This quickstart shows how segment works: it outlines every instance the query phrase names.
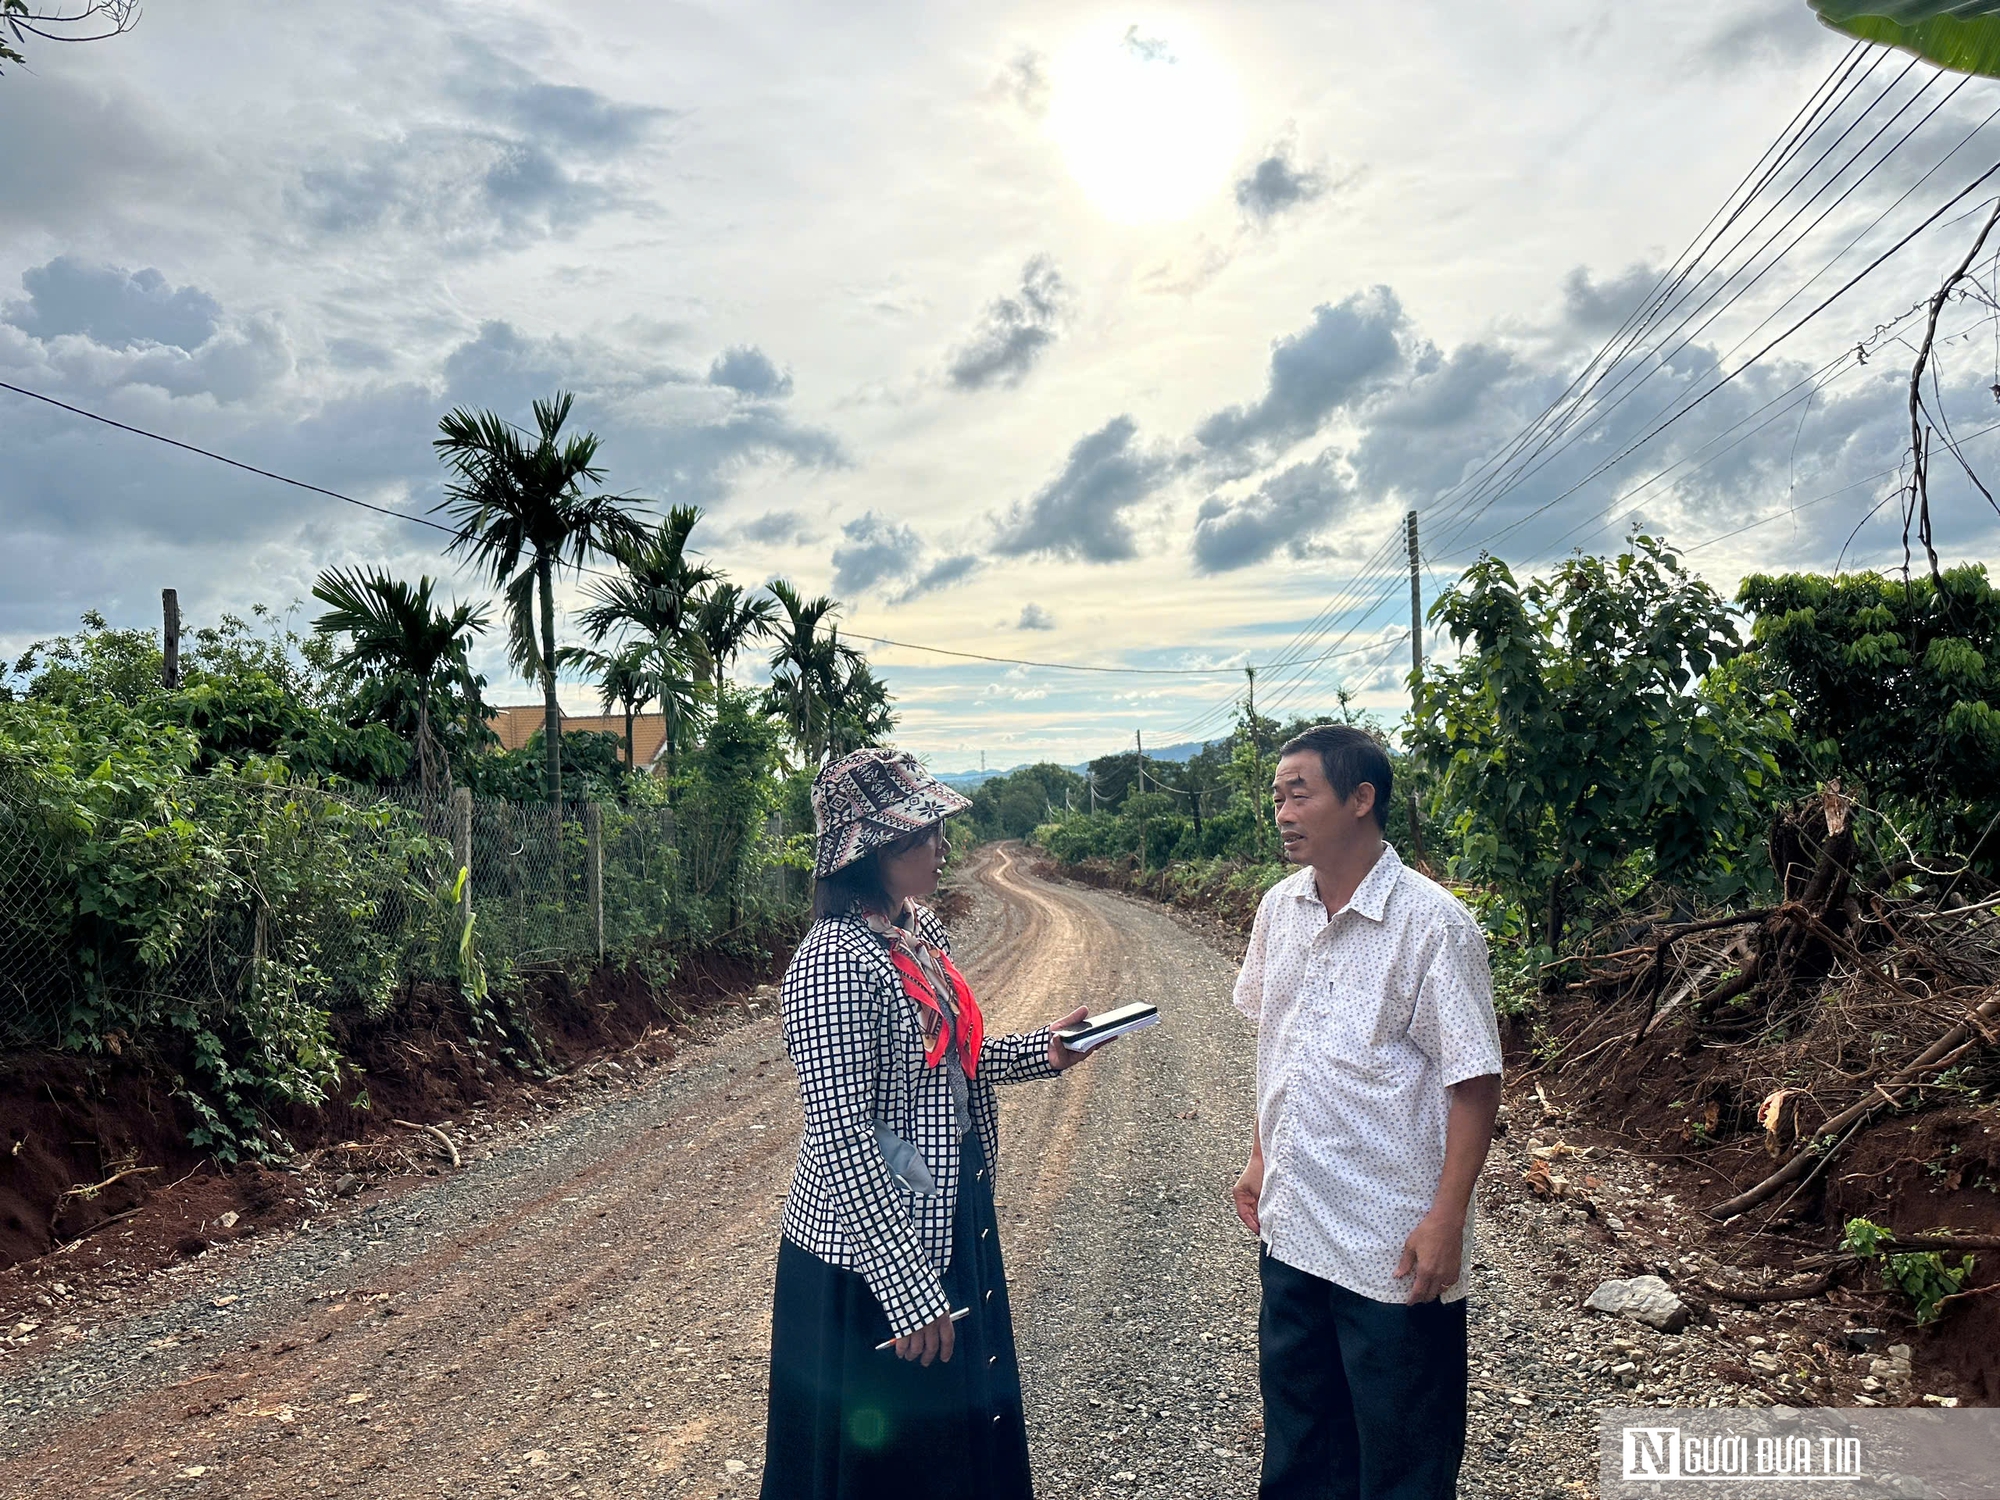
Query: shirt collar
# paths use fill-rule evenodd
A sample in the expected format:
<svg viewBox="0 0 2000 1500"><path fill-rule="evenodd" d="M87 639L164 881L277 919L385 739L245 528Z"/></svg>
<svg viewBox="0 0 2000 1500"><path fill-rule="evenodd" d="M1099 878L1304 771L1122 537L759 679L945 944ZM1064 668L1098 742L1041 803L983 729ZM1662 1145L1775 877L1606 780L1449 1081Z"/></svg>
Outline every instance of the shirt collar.
<svg viewBox="0 0 2000 1500"><path fill-rule="evenodd" d="M1394 847L1385 840L1382 852L1377 861L1357 887L1344 910L1352 910L1378 924L1384 920L1388 899L1403 865ZM1309 866L1301 872L1302 878L1296 898L1320 906L1316 871Z"/></svg>

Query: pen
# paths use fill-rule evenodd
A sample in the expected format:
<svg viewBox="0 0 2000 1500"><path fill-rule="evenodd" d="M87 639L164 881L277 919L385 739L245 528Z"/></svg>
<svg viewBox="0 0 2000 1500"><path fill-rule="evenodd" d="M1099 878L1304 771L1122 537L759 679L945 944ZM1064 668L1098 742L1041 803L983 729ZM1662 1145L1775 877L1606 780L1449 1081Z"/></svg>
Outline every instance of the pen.
<svg viewBox="0 0 2000 1500"><path fill-rule="evenodd" d="M951 1321L956 1322L969 1315L969 1307L953 1310L950 1314ZM890 1350L897 1341L892 1338L875 1346L876 1351Z"/></svg>

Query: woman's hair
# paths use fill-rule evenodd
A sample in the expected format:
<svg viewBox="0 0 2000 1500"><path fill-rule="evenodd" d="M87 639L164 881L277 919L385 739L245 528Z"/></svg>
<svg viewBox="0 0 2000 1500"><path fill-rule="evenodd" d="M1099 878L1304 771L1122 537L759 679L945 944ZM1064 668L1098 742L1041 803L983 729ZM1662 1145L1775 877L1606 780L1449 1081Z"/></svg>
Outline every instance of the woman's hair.
<svg viewBox="0 0 2000 1500"><path fill-rule="evenodd" d="M828 876L815 877L811 915L815 922L831 917L844 916L857 910L870 911L885 917L893 916L892 901L882 870L882 861L907 852L932 838L936 825L931 825L872 850Z"/></svg>

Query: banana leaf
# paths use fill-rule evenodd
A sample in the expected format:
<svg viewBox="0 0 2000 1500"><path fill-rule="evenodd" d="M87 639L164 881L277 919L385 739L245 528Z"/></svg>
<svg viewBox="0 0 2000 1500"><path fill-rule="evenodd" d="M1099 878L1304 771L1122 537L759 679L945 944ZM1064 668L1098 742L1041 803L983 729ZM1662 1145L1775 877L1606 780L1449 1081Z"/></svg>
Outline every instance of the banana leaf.
<svg viewBox="0 0 2000 1500"><path fill-rule="evenodd" d="M1901 48L1949 70L2000 78L2000 0L1807 0L1822 22L1835 30L1864 41Z"/></svg>

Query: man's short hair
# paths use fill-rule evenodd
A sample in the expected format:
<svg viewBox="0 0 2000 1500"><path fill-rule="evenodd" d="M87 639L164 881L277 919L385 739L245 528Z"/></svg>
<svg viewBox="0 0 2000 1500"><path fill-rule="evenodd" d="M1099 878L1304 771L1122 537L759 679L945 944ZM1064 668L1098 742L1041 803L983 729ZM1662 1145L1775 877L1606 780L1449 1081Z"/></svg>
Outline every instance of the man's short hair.
<svg viewBox="0 0 2000 1500"><path fill-rule="evenodd" d="M1372 733L1350 725L1322 724L1311 727L1290 739L1281 747L1280 756L1309 751L1318 754L1327 781L1341 802L1350 799L1362 783L1371 783L1376 791L1372 811L1379 828L1386 828L1393 776L1390 761L1379 739Z"/></svg>

